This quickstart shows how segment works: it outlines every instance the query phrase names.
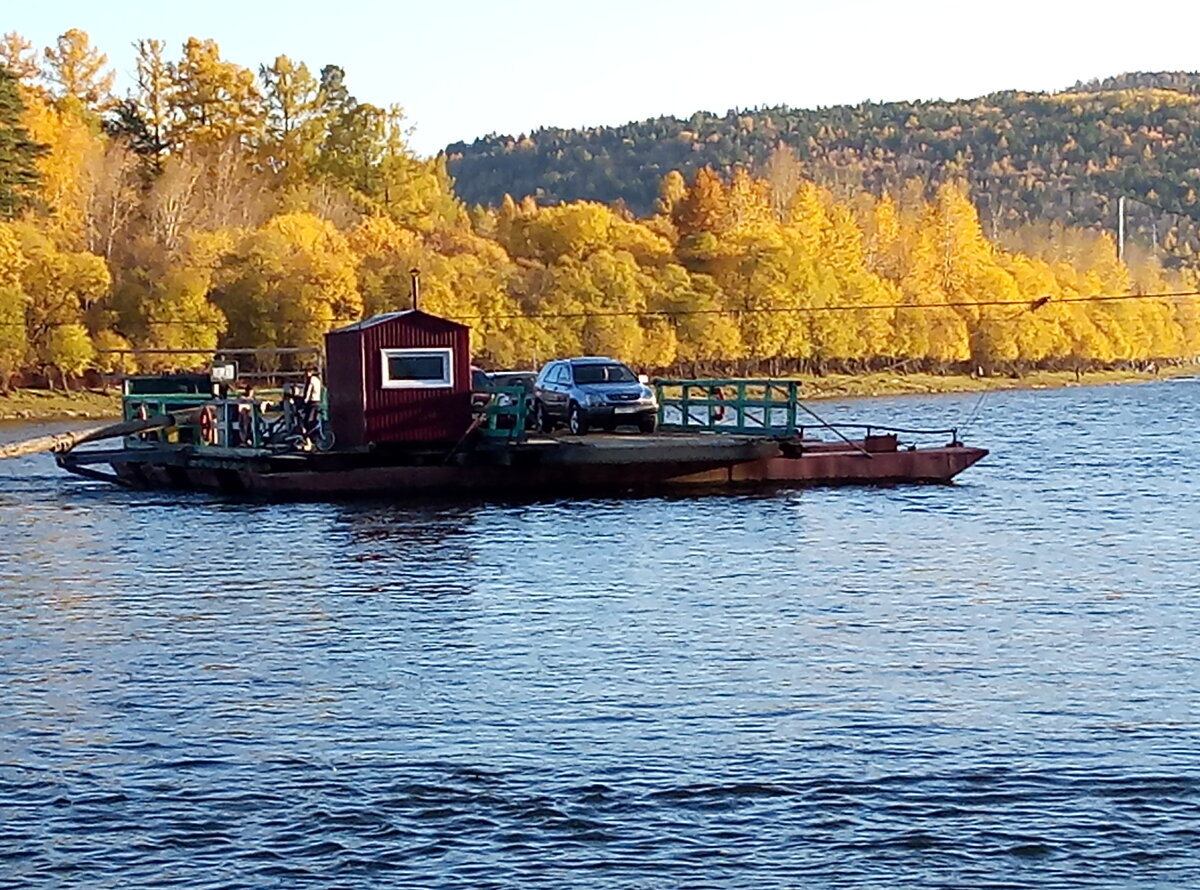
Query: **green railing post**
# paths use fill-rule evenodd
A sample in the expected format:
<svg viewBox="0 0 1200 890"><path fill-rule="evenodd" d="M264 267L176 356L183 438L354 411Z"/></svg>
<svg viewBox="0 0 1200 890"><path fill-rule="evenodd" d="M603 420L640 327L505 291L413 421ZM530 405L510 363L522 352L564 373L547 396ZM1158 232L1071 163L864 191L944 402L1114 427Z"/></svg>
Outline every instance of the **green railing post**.
<svg viewBox="0 0 1200 890"><path fill-rule="evenodd" d="M523 439L528 429L529 412L524 389L520 387L502 387L491 392L489 402L482 408L482 421L478 426L485 437L492 438ZM499 419L503 417L512 417L512 426L502 427ZM501 404L504 396L510 397L510 404Z"/></svg>

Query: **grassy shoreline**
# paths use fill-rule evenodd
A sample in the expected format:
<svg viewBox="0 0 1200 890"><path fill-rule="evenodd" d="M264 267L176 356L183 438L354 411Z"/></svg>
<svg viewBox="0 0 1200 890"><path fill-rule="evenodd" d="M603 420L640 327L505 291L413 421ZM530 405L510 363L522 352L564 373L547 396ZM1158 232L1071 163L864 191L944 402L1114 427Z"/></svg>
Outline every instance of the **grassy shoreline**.
<svg viewBox="0 0 1200 890"><path fill-rule="evenodd" d="M119 390L112 390L106 393L92 390L71 391L35 389L15 389L0 395L0 421L38 421L68 419L106 419L119 418L121 414L121 402Z"/></svg>
<svg viewBox="0 0 1200 890"><path fill-rule="evenodd" d="M881 372L859 375L830 374L822 377L804 376L800 378L803 396L812 399L859 398L913 394L966 393L999 390L1031 390L1086 386L1140 383L1176 376L1200 374L1199 365L1183 365L1160 369L1158 374L1133 371L1096 371L1082 374L1078 379L1071 371L1037 371L1018 378L1000 377L973 377L966 375L903 374ZM108 419L120 417L120 396L118 391L101 392L93 390L70 391L31 389L19 389L0 395L0 421L40 421L66 419Z"/></svg>

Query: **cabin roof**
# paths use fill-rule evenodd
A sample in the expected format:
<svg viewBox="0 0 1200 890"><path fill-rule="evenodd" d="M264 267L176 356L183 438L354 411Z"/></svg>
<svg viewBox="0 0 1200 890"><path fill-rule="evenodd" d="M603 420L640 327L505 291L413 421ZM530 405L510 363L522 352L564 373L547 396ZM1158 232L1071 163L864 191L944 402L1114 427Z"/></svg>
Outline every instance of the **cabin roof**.
<svg viewBox="0 0 1200 890"><path fill-rule="evenodd" d="M455 321L430 314L418 309L406 310L379 314L367 319L330 331L333 334L356 332L382 324L401 319L408 319L417 320L428 319L446 325L463 328L468 327Z"/></svg>

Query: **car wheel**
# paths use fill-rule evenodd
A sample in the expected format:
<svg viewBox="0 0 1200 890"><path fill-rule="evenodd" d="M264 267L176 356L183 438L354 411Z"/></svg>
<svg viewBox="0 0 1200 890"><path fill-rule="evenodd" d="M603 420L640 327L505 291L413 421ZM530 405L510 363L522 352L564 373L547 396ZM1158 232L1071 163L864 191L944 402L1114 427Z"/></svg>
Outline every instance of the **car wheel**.
<svg viewBox="0 0 1200 890"><path fill-rule="evenodd" d="M658 423L657 415L653 414L648 414L639 418L638 425L640 432L649 434L656 431Z"/></svg>
<svg viewBox="0 0 1200 890"><path fill-rule="evenodd" d="M553 424L543 405L540 401L535 401L533 407L533 424L535 428L541 432L546 433L552 432Z"/></svg>
<svg viewBox="0 0 1200 890"><path fill-rule="evenodd" d="M572 403L570 407L568 418L568 428L573 435L586 435L588 431L588 424L581 409L578 404Z"/></svg>

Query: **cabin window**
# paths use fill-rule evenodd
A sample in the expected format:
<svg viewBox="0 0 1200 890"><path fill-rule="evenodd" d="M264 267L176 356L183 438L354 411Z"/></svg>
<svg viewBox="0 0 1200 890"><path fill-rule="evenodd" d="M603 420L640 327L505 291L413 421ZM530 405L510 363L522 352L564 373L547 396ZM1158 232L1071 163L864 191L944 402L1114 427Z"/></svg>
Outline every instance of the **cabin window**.
<svg viewBox="0 0 1200 890"><path fill-rule="evenodd" d="M382 349L382 389L433 388L448 388L453 386L453 367L452 350L448 348L420 349Z"/></svg>

